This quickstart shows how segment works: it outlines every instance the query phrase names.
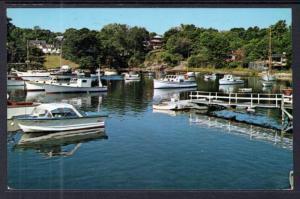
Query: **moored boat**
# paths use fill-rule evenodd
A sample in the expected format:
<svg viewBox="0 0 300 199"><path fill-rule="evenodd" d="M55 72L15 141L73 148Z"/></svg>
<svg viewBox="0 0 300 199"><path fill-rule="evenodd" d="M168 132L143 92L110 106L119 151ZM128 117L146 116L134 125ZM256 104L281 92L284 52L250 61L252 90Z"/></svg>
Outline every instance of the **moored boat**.
<svg viewBox="0 0 300 199"><path fill-rule="evenodd" d="M32 81L39 80L46 80L50 78L50 73L44 70L29 70L25 72L16 71L17 76L20 77L24 80Z"/></svg>
<svg viewBox="0 0 300 199"><path fill-rule="evenodd" d="M196 78L195 80L195 75L193 75L190 73L191 74L181 75L166 75L164 78L160 79L154 79L154 87L155 89L170 88L186 88L197 87Z"/></svg>
<svg viewBox="0 0 300 199"><path fill-rule="evenodd" d="M273 81L263 81L262 83L264 87L269 87L273 86Z"/></svg>
<svg viewBox="0 0 300 199"><path fill-rule="evenodd" d="M55 82L47 83L44 85L46 93L64 93L83 92L106 92L107 90L107 86L103 86L100 79L99 81L98 79L98 86L94 86L92 85L94 81L92 78L74 78L68 83L63 83Z"/></svg>
<svg viewBox="0 0 300 199"><path fill-rule="evenodd" d="M221 79L219 79L219 84L222 85L226 85L239 84L243 84L244 82L244 80L242 80L238 77L234 77L233 75L223 75L225 76Z"/></svg>
<svg viewBox="0 0 300 199"><path fill-rule="evenodd" d="M104 122L106 115L102 113L98 112L85 112L79 111L69 104L63 103L50 103L46 104L42 104L34 108L31 114L25 115L17 116L13 118L18 124L24 133L31 132L51 132L68 131L84 129L95 128L100 127L104 127Z"/></svg>

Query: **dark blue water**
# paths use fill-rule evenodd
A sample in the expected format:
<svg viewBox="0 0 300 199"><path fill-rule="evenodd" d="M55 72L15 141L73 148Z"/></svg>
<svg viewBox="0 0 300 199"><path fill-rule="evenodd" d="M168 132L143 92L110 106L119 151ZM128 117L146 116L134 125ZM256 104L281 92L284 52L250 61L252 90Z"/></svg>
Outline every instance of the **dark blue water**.
<svg viewBox="0 0 300 199"><path fill-rule="evenodd" d="M194 113L176 113L172 112L158 113L152 111L153 92L151 80L138 83L134 82L127 84L123 82L113 83L107 94L57 94L47 95L43 93L29 94L23 94L23 99L30 97L42 102L57 101L66 101L83 110L101 110L109 114L106 122L105 133L108 139L101 139L80 140L57 146L41 146L23 149L16 147L22 133L10 134L8 144L8 187L16 189L284 189L289 187L288 174L293 167L292 156L292 139L279 136L275 131L252 126L243 124L229 123L225 120L217 120ZM49 151L70 151L77 146L81 143L75 152L68 156L62 155L50 156ZM20 94L14 97L22 98Z"/></svg>

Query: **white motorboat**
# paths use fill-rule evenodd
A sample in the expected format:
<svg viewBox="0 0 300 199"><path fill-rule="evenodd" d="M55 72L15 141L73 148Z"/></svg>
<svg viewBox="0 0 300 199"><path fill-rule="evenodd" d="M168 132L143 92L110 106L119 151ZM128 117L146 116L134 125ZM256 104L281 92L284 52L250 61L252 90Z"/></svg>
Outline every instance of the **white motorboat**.
<svg viewBox="0 0 300 199"><path fill-rule="evenodd" d="M105 118L108 115L98 112L85 112L79 111L69 104L63 103L50 103L46 104L42 104L34 108L31 114L27 115L17 116L13 118L18 124L22 131L26 133L31 132L56 132L77 130L84 129L104 127Z"/></svg>
<svg viewBox="0 0 300 199"><path fill-rule="evenodd" d="M219 79L219 84L222 85L226 85L239 84L243 84L244 82L244 80L242 80L238 77L234 77L233 75L223 75L225 76L221 79Z"/></svg>
<svg viewBox="0 0 300 199"><path fill-rule="evenodd" d="M155 89L172 88L186 88L197 87L196 78L195 80L195 75L187 74L185 75L167 75L163 78L158 80L159 79L154 79L154 87Z"/></svg>
<svg viewBox="0 0 300 199"><path fill-rule="evenodd" d="M73 78L69 83L65 83L53 82L44 84L45 89L46 93L64 93L83 92L103 92L107 91L107 86L103 86L101 82L100 77L98 81L98 86L94 86L92 85L94 80L91 78Z"/></svg>
<svg viewBox="0 0 300 199"><path fill-rule="evenodd" d="M39 80L46 80L50 78L50 73L44 70L29 70L25 72L16 71L17 76L20 77L24 80L32 81Z"/></svg>
<svg viewBox="0 0 300 199"><path fill-rule="evenodd" d="M208 74L204 75L204 79L207 80L216 80L217 77L215 73L211 74Z"/></svg>
<svg viewBox="0 0 300 199"><path fill-rule="evenodd" d="M7 78L7 86L24 86L24 80L20 77L12 75L8 75Z"/></svg>
<svg viewBox="0 0 300 199"><path fill-rule="evenodd" d="M130 72L128 73L124 73L124 79L127 80L136 80L137 81L141 79L140 75L134 72Z"/></svg>

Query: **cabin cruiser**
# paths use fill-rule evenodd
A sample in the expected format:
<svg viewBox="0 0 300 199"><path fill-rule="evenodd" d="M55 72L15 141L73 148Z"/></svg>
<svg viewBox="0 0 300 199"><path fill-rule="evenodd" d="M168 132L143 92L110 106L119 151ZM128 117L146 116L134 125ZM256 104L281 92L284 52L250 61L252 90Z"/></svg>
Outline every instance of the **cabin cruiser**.
<svg viewBox="0 0 300 199"><path fill-rule="evenodd" d="M243 84L244 82L244 80L242 80L238 77L234 77L233 75L223 75L225 76L221 79L219 79L219 84L222 85L226 85L239 84Z"/></svg>
<svg viewBox="0 0 300 199"><path fill-rule="evenodd" d="M49 80L43 80L27 81L25 83L25 90L30 91L45 91L45 84L50 84L56 82L58 82L58 80L56 76L51 76Z"/></svg>
<svg viewBox="0 0 300 199"><path fill-rule="evenodd" d="M164 78L160 79L154 79L154 87L155 89L168 88L184 88L197 87L196 79L195 78L195 74L192 72L191 72L184 75L166 75Z"/></svg>
<svg viewBox="0 0 300 199"><path fill-rule="evenodd" d="M98 79L98 83L97 87L96 84L94 87L93 83L96 81L94 79L90 78L72 78L69 83L61 83L57 81L52 82L48 83L46 82L44 85L44 86L46 93L64 93L83 92L100 92L107 91L107 86L103 86L100 79L99 81Z"/></svg>
<svg viewBox="0 0 300 199"><path fill-rule="evenodd" d="M98 112L83 112L76 109L71 105L66 103L46 103L38 106L33 109L32 113L28 115L24 115L13 117L13 118L18 124L22 131L26 133L35 132L56 132L77 130L101 127L104 127L104 122L106 115L102 113Z"/></svg>
<svg viewBox="0 0 300 199"><path fill-rule="evenodd" d="M45 70L29 70L25 72L16 71L17 76L23 78L21 79L31 81L38 80L45 80L49 79L50 73Z"/></svg>

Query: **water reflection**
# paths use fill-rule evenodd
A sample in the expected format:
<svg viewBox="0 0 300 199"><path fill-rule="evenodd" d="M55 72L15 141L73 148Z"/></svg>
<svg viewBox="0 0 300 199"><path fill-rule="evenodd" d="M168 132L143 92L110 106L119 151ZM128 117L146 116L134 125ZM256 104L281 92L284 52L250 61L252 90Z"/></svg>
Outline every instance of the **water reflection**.
<svg viewBox="0 0 300 199"><path fill-rule="evenodd" d="M60 132L48 134L42 133L23 133L19 140L14 144L14 150L19 151L28 150L30 149L35 150L39 153L45 156L50 158L56 156L70 156L74 154L80 147L84 143L97 140L103 139L107 139L108 137L105 132L104 128L97 128L93 129L81 130L74 131ZM12 134L9 137L10 140L17 140L16 134Z"/></svg>
<svg viewBox="0 0 300 199"><path fill-rule="evenodd" d="M240 88L243 88L244 86L243 84L240 84L236 85L219 85L219 91L225 93L229 94L230 93L238 92L239 87Z"/></svg>
<svg viewBox="0 0 300 199"><path fill-rule="evenodd" d="M197 125L203 127L211 128L216 129L220 129L219 133L220 132L226 132L235 135L245 136L251 139L259 140L273 143L275 145L292 150L293 146L292 139L290 135L285 135L278 131L264 128L252 125L245 124L232 121L204 115L201 114L191 113L189 117L189 121L190 125Z"/></svg>

